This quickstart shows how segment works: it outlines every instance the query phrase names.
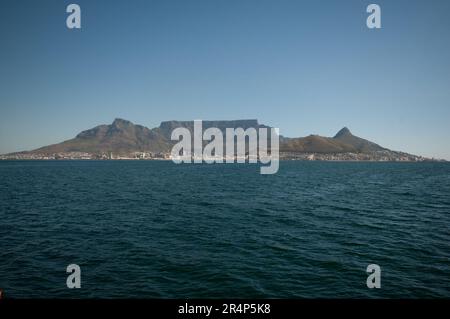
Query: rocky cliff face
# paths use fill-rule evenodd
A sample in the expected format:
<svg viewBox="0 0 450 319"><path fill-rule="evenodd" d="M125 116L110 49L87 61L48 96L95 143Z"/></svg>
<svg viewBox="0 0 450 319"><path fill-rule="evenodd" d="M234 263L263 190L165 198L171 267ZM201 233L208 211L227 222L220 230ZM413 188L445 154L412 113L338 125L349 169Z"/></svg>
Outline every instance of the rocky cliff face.
<svg viewBox="0 0 450 319"><path fill-rule="evenodd" d="M241 128L245 129L249 128L253 128L268 127L264 125L260 125L256 119L250 119L248 120L236 120L214 121L202 121L203 130L213 127L217 128L221 130L224 135L226 128ZM171 134L174 129L181 127L186 128L193 132L194 126L194 121L163 121L157 130L169 140L170 140Z"/></svg>
<svg viewBox="0 0 450 319"><path fill-rule="evenodd" d="M112 152L116 154L126 154L132 152L142 152L146 151L157 152L166 152L171 148L171 144L166 138L156 131L152 130L140 125L136 125L131 122L121 119L115 119L113 123L109 125L101 125L80 133L73 139L58 144L52 145L35 150L34 152L50 154L52 153L71 152L106 153Z"/></svg>

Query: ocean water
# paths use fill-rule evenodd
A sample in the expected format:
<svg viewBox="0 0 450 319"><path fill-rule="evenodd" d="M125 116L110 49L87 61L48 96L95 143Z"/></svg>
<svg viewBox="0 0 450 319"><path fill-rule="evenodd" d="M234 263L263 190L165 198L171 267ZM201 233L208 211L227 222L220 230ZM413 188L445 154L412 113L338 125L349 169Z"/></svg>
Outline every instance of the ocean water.
<svg viewBox="0 0 450 319"><path fill-rule="evenodd" d="M167 161L0 161L0 286L6 297L21 298L298 298L450 298L450 163L344 163L322 162L281 162L279 173L274 175L260 175L258 166L249 164L177 165ZM66 266L73 263L81 267L81 289L67 289L66 284ZM381 266L381 289L368 289L366 267L373 263Z"/></svg>

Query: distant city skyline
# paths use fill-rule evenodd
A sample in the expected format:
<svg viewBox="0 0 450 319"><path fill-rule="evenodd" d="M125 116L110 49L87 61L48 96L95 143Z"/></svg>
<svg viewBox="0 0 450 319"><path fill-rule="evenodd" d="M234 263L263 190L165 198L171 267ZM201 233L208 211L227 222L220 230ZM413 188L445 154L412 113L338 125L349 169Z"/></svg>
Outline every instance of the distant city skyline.
<svg viewBox="0 0 450 319"><path fill-rule="evenodd" d="M297 137L313 134L332 136L345 125L354 133L391 149L429 157L450 159L450 60L450 39L446 36L450 27L450 1L425 1L289 1L262 0L222 1L60 1L54 0L0 2L0 36L2 40L0 55L0 154L33 149L72 138L81 131L121 118L152 128L167 120L213 120L258 119L260 123L280 128L282 136ZM366 26L366 6L371 3L380 4L382 12L382 30L369 30ZM66 6L71 3L79 4L82 11L82 30L69 30L66 26Z"/></svg>

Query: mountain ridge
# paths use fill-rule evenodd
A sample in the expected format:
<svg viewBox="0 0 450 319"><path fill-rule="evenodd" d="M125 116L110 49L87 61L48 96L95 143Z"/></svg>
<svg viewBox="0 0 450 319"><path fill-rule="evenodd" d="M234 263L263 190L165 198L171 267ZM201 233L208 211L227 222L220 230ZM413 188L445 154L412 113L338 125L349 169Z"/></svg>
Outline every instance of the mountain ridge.
<svg viewBox="0 0 450 319"><path fill-rule="evenodd" d="M170 140L172 130L179 127L183 127L193 131L193 121L164 121L157 127L151 129L117 117L111 124L102 124L81 132L71 139L59 143L46 146L30 151L17 152L4 155L35 155L50 156L63 153L86 153L98 156L112 153L127 156L134 153L144 152L155 153L169 153L175 142ZM332 137L328 137L317 135L311 135L304 137L297 137L293 138L280 136L280 152L290 154L290 158L302 157L302 154L317 154L323 156L329 154L360 154L364 155L383 154L390 156L408 156L421 158L417 156L401 152L392 151L368 140L353 135L347 127L344 127ZM246 129L251 127L258 128L271 128L260 123L255 119L245 119L242 120L202 121L203 130L212 127L217 127L223 132L228 128L235 128L239 127Z"/></svg>

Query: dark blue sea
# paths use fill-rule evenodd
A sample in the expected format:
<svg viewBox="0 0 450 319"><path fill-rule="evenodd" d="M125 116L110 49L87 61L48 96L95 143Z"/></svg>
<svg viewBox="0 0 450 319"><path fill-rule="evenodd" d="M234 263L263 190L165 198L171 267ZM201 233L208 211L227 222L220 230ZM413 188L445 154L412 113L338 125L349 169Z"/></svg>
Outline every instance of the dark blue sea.
<svg viewBox="0 0 450 319"><path fill-rule="evenodd" d="M278 175L260 175L257 164L175 164L169 161L0 161L0 287L6 297L15 298L306 298L450 298L450 163L281 162ZM66 284L66 266L74 263L81 267L81 289L67 289ZM367 289L366 266L377 263L381 268L381 289Z"/></svg>

